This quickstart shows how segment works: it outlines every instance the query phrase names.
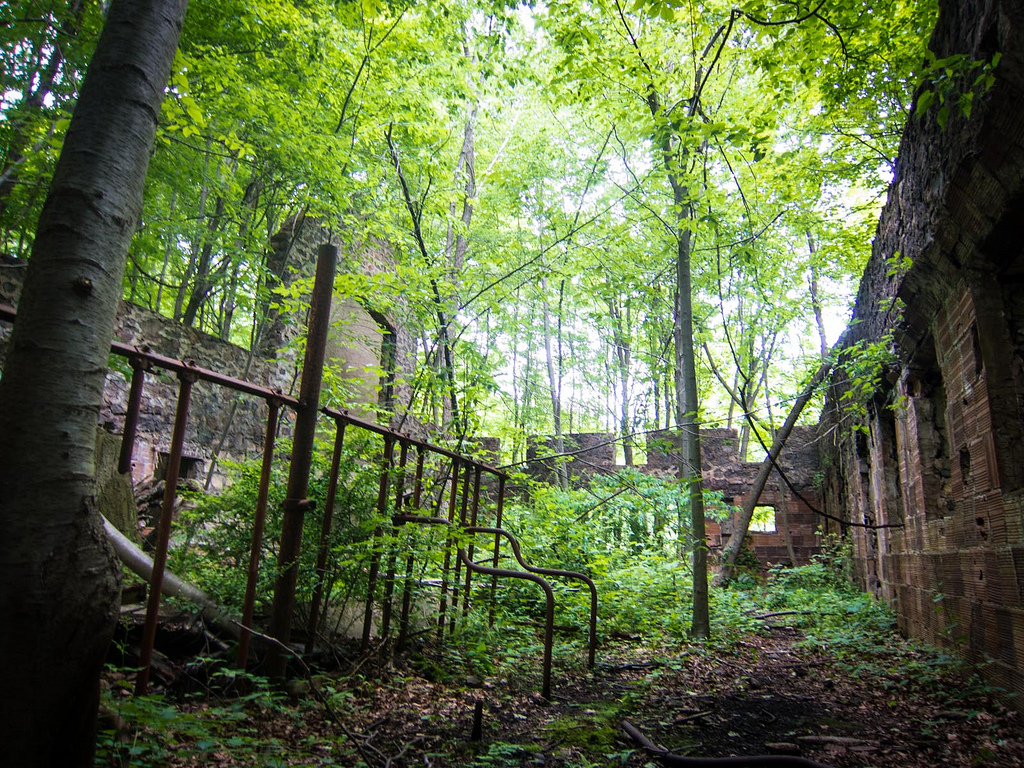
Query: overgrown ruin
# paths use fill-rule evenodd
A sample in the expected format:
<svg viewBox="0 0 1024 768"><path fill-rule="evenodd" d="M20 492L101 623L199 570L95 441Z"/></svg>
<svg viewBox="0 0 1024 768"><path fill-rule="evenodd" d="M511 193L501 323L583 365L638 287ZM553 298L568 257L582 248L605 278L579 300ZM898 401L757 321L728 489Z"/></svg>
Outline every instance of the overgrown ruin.
<svg viewBox="0 0 1024 768"><path fill-rule="evenodd" d="M825 508L850 524L828 523L825 529L851 537L859 584L895 606L903 633L959 651L978 664L992 682L1017 695L1024 693L1024 312L1024 214L1024 5L1006 0L992 3L943 3L932 46L936 56L959 68L953 90L945 94L949 122L940 119L938 105L910 118L901 146L897 172L879 226L846 340L842 366L832 381L821 426ZM978 73L1001 54L992 89L979 93ZM880 376L864 388L867 356L879 364ZM968 112L956 98L974 89L977 93Z"/></svg>

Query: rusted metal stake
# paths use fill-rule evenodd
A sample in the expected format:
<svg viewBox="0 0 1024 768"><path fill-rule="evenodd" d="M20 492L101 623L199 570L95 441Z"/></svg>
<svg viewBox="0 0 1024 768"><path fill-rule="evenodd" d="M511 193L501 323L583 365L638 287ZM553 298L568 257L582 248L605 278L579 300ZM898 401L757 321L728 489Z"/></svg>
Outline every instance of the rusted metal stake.
<svg viewBox="0 0 1024 768"><path fill-rule="evenodd" d="M382 526L378 523L371 542L371 557L367 588L367 596L361 645L362 652L366 652L369 647L371 632L374 596L380 563L380 554L378 550L378 543L382 533ZM395 438L388 434L384 439L384 451L381 468L380 481L377 508L377 514L379 518L383 519L386 513L388 498L391 469L393 462L394 444Z"/></svg>
<svg viewBox="0 0 1024 768"><path fill-rule="evenodd" d="M471 742L481 742L483 734L483 718L484 702L481 698L475 701L473 723L471 737Z"/></svg>
<svg viewBox="0 0 1024 768"><path fill-rule="evenodd" d="M545 621L545 634L543 664L542 696L546 699L550 699L551 691L551 682L554 612L554 593L549 583L540 576L535 573L492 568L472 563L467 556L464 549L459 548L458 555L468 568L485 575L494 575L531 581L541 586L545 593L546 602ZM482 533L486 532L493 533L495 529L477 529Z"/></svg>
<svg viewBox="0 0 1024 768"><path fill-rule="evenodd" d="M438 621L438 642L442 642L446 623L446 612L448 600L448 580L451 563L452 548L454 541L451 531L451 527L454 523L458 494L458 480L461 464L459 458L453 458L451 468L451 487L447 519L450 527L446 539L444 560L442 570L441 592Z"/></svg>
<svg viewBox="0 0 1024 768"><path fill-rule="evenodd" d="M461 577L462 557L455 561L455 575L452 581L452 600L448 626L449 632L453 632L459 607L459 597ZM461 528L467 524L467 516L470 480L472 465L466 463L464 470L464 476L461 500L461 506L458 519L460 524L457 529L461 534ZM460 541L458 550L462 552Z"/></svg>
<svg viewBox="0 0 1024 768"><path fill-rule="evenodd" d="M249 631L252 625L260 559L262 548L270 481L278 422L281 403L276 400L268 400L269 409L264 443L261 473L254 519L246 588L243 606L242 627L237 650L236 667L241 670L245 670L247 666L251 635Z"/></svg>
<svg viewBox="0 0 1024 768"><path fill-rule="evenodd" d="M495 527L502 529L505 485L506 479L503 475L498 477L498 495L496 511L496 520ZM498 576L492 575L490 591L489 622L489 626L493 627L495 621L497 584ZM500 548L500 536L495 535L492 565L493 568L499 568Z"/></svg>
<svg viewBox="0 0 1024 768"><path fill-rule="evenodd" d="M474 474L473 496L471 517L469 523L472 527L477 525L479 509L482 470L479 465L475 467ZM464 587L463 598L462 612L465 617L470 608L470 599L472 576L472 571L467 569ZM475 548L473 540L471 540L468 546L468 555L471 562L474 556Z"/></svg>
<svg viewBox="0 0 1024 768"><path fill-rule="evenodd" d="M326 564L329 551L329 543L339 478L340 464L347 422L343 420L337 420L335 441L330 471L328 488L319 541L316 566L316 582L310 606L310 614L307 629L307 639L305 650L307 654L313 652L320 619L320 612L326 577Z"/></svg>
<svg viewBox="0 0 1024 768"><path fill-rule="evenodd" d="M140 646L139 665L135 691L136 695L143 695L147 692L158 620L162 586L167 559L173 512L179 475L192 389L195 379L192 375L182 372L179 376L180 381L177 405L160 516L157 541L150 581L146 617Z"/></svg>
<svg viewBox="0 0 1024 768"><path fill-rule="evenodd" d="M131 477L133 454L144 386L145 375L149 367L145 360L137 356L132 356L129 361L133 371L132 379L128 398L119 457L118 470L119 474L127 474Z"/></svg>
<svg viewBox="0 0 1024 768"><path fill-rule="evenodd" d="M397 644L401 647L404 643L408 633L412 593L412 579L414 560L413 551L409 551L406 560L399 634ZM417 446L417 461L412 502L412 506L415 511L419 511L422 499L423 478L425 457L425 452L421 446Z"/></svg>
<svg viewBox="0 0 1024 768"><path fill-rule="evenodd" d="M393 607L392 602L394 590L396 559L396 547L397 541L395 535L398 529L397 523L393 521L391 526L392 540L388 555L388 563L385 575L385 592L382 612L381 637L385 639L389 637ZM402 440L401 444L397 475L395 479L396 490L394 516L403 514L404 497L404 485L409 445L408 441Z"/></svg>
<svg viewBox="0 0 1024 768"><path fill-rule="evenodd" d="M310 474L330 316L337 248L326 243L318 248L316 275L311 300L306 348L303 366L298 410L293 435L293 446L278 561L278 575L275 585L269 634L286 646L290 637L305 510L311 506L306 498ZM272 645L268 658L268 676L279 679L285 676L287 660L279 647Z"/></svg>

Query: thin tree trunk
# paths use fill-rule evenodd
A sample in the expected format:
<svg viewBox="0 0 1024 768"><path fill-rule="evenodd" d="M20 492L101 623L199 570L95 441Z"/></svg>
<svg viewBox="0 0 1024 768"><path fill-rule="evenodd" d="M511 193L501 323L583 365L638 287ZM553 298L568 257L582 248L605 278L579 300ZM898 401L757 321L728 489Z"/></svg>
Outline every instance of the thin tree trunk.
<svg viewBox="0 0 1024 768"><path fill-rule="evenodd" d="M9 199L18 182L18 170L27 159L40 150L53 134L55 123L33 146L29 147L29 133L26 129L26 122L34 115L46 108L52 94L54 86L62 72L64 62L63 47L76 37L82 22L85 3L81 0L73 0L67 7L67 16L60 24L60 34L63 39L60 45L40 45L40 55L44 49L49 51L49 58L44 69L31 79L30 89L16 109L17 115L5 115L12 128L0 180L0 220L5 216Z"/></svg>
<svg viewBox="0 0 1024 768"><path fill-rule="evenodd" d="M809 289L812 307L819 338L821 359L826 360L828 353L828 347L823 318L822 306L818 286L818 273L817 266L812 262L810 269ZM807 238L809 252L813 259L816 249L812 235L808 231Z"/></svg>
<svg viewBox="0 0 1024 768"><path fill-rule="evenodd" d="M691 233L689 229L690 206L688 190L673 175L672 182L674 201L680 212L677 222L682 228L677 237L675 319L675 360L677 372L676 389L676 419L680 434L680 480L689 499L693 571L693 607L690 634L699 639L710 637L710 629L706 535L702 483L702 464L699 432L695 356L693 341L693 323L691 269Z"/></svg>
<svg viewBox="0 0 1024 768"><path fill-rule="evenodd" d="M114 0L87 74L41 214L0 389L0 511L0 656L9 662L4 670L4 695L0 697L4 764L23 768L92 766L99 698L99 677L117 619L120 569L107 540L95 500L95 433L127 252L141 209L144 180L162 101L187 5L187 0Z"/></svg>
<svg viewBox="0 0 1024 768"><path fill-rule="evenodd" d="M544 339L545 359L548 378L553 420L554 438L554 452L560 456L565 453L565 446L561 419L560 382L556 375L551 342L551 328L549 303L547 299L547 282L545 278L541 278L540 285L542 296L542 318ZM568 473L565 463L556 459L554 467L558 486L564 490L569 490Z"/></svg>

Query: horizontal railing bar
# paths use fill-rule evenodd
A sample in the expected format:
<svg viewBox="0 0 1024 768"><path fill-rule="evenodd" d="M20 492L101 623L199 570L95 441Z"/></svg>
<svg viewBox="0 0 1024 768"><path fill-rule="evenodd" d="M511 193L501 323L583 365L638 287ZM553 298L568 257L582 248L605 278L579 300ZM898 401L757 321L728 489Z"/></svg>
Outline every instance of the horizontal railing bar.
<svg viewBox="0 0 1024 768"><path fill-rule="evenodd" d="M137 347L115 340L111 344L111 352L129 358L139 358L159 368L177 373L187 372L199 379L231 389L266 399L273 399L293 409L300 407L299 399L280 391L229 376L195 365L190 362L158 354L143 347ZM431 452L451 458L455 458L500 478L507 477L506 473L492 466L442 447L350 415L347 411L325 408L321 411L333 419L343 420L354 426L422 448ZM16 315L15 307L0 303L0 320L14 323Z"/></svg>
<svg viewBox="0 0 1024 768"><path fill-rule="evenodd" d="M492 474L500 478L507 478L507 474L493 466L434 444L413 437L384 426L369 422L351 415L347 411L323 407L322 412L332 418L346 421L351 424L386 437L390 437L450 458L455 459Z"/></svg>

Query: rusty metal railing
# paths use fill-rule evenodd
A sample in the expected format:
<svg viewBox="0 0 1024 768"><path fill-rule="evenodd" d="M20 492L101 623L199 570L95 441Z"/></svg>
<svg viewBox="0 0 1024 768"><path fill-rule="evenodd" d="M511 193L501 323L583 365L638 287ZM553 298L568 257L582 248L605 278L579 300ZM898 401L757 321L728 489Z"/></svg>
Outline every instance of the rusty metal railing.
<svg viewBox="0 0 1024 768"><path fill-rule="evenodd" d="M358 428L383 438L376 509L379 523L371 539L362 634L362 649L369 649L381 564L385 562L380 637L388 644L393 625L399 551L388 547L383 524L390 519L390 539L406 523L444 526L446 535L436 627L439 640L453 628L458 613L468 611L473 593L472 574L491 576L489 620L493 623L498 577L534 582L544 591L546 600L543 675L543 696L550 697L554 607L554 592L544 575L584 580L591 592L588 664L595 664L597 595L593 582L581 573L526 565L517 540L502 528L507 475L487 463L330 407L319 411L333 422L335 439L319 541L307 629L306 653L312 652L323 615L329 548L346 429ZM276 439L284 408L295 414L292 466L287 496L270 634L285 646L289 641L304 513L315 504L306 498L314 431L319 428L317 423L321 358L328 320L335 249L322 245L320 252L300 398L138 347L114 341L110 352L127 358L132 369L118 470L130 473L147 376L163 371L178 376L178 391L141 644L136 693L147 692L180 473L194 385L201 382L265 401L267 408L263 454L255 508L236 665L245 670L248 660ZM399 645L409 637L415 552L405 553L398 627ZM483 500L484 475L497 482L493 527L478 524L487 513ZM494 535L489 566L474 562L477 535ZM499 567L502 538L509 542L520 570ZM284 675L283 657L270 653L271 675ZM427 481L432 481L434 514L425 509ZM0 304L0 320L14 322L15 309ZM415 469L409 469L411 454L415 454ZM405 489L411 475L412 491Z"/></svg>

